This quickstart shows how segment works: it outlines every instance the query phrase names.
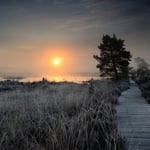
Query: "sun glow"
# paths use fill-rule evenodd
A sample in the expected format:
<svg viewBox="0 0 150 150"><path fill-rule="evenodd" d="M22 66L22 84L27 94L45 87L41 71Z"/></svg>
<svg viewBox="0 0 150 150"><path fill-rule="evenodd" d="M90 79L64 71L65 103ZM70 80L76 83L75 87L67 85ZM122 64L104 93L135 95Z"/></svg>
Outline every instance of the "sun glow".
<svg viewBox="0 0 150 150"><path fill-rule="evenodd" d="M52 63L54 66L60 66L62 62L61 58L58 57L54 57L56 58L53 58Z"/></svg>
<svg viewBox="0 0 150 150"><path fill-rule="evenodd" d="M74 58L72 57L72 53L70 53L70 48L69 48L66 46L61 45L61 46L57 44L56 46L46 46L43 48L41 48L42 50L40 54L39 53L38 63L42 71L40 71L45 73L43 74L54 76L60 76L65 74L65 75L69 72L70 74L73 64L74 66Z"/></svg>

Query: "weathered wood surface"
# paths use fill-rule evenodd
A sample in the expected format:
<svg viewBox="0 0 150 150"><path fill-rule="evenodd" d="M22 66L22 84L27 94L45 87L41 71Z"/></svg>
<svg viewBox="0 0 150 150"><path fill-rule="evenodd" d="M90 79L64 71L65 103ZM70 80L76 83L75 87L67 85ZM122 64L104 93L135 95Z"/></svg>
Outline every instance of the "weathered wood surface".
<svg viewBox="0 0 150 150"><path fill-rule="evenodd" d="M122 93L122 94L119 98L119 102L117 106L116 107L117 113L118 129L120 133L124 138L125 136L126 143L125 150L150 150L150 104L147 104L145 99L142 97L141 96L141 92L138 87L134 82L131 82L130 89Z"/></svg>

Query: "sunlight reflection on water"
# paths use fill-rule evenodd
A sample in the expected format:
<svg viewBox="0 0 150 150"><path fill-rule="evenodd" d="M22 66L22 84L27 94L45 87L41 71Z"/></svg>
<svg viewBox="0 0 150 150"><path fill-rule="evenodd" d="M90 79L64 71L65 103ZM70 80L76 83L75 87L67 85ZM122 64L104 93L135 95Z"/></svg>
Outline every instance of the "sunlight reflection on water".
<svg viewBox="0 0 150 150"><path fill-rule="evenodd" d="M60 82L64 81L75 82L80 83L84 81L87 81L93 79L99 79L101 78L97 76L91 77L93 76L51 76L47 77L43 77L49 81ZM29 77L25 78L18 81L25 82L29 82L40 81L44 78L40 77Z"/></svg>

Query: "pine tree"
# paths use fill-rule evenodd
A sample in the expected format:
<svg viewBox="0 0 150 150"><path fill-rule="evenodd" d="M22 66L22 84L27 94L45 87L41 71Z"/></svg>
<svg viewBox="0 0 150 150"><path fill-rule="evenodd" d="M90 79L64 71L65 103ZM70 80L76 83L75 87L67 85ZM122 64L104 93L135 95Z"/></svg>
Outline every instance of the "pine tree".
<svg viewBox="0 0 150 150"><path fill-rule="evenodd" d="M115 35L112 36L114 37L110 37L109 35L104 35L102 39L102 42L98 47L100 51L100 56L94 55L93 57L99 62L97 66L97 67L100 71L100 76L105 77L110 77L113 79L118 80L124 78L128 78L128 74L129 70L128 67L130 63L129 62L131 58L131 56L130 52L125 49L124 46L124 40L120 39L117 39Z"/></svg>

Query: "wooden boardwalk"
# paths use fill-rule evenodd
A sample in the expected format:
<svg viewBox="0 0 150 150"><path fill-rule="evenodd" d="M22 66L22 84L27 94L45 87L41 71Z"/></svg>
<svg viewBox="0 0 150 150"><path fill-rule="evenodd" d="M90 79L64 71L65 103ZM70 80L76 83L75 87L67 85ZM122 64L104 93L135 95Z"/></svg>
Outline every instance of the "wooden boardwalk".
<svg viewBox="0 0 150 150"><path fill-rule="evenodd" d="M122 93L122 94L119 98L119 102L117 106L116 107L117 111L118 129L121 135L125 137L126 143L125 150L150 150L150 104L147 104L145 99L142 96L141 98L141 93L137 85L133 82L131 82L130 89Z"/></svg>

